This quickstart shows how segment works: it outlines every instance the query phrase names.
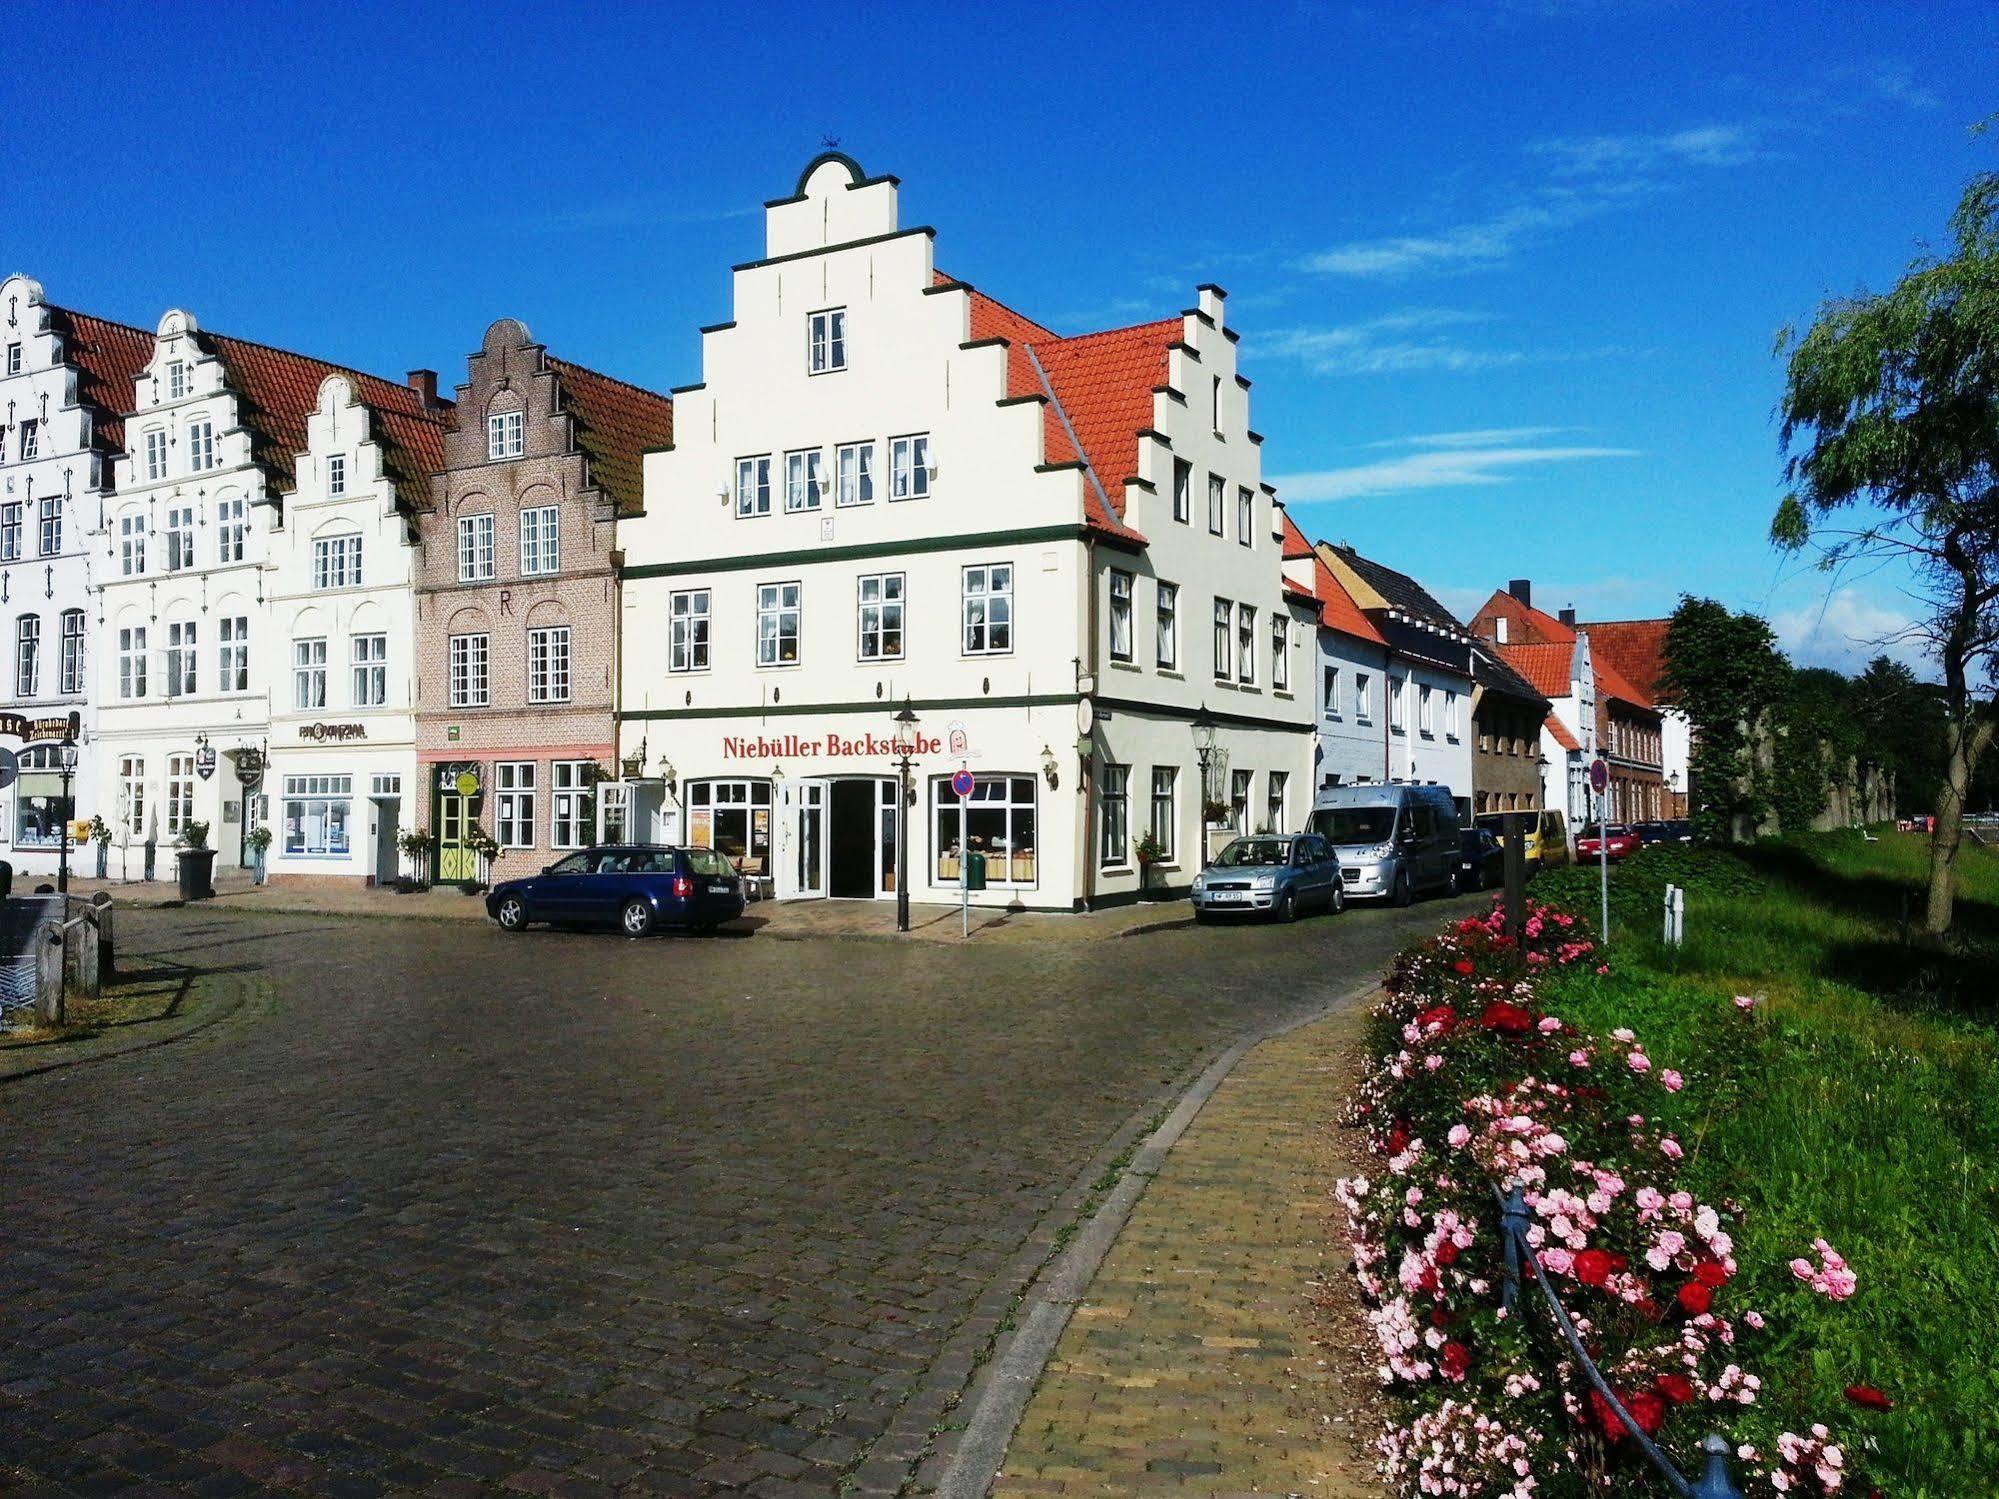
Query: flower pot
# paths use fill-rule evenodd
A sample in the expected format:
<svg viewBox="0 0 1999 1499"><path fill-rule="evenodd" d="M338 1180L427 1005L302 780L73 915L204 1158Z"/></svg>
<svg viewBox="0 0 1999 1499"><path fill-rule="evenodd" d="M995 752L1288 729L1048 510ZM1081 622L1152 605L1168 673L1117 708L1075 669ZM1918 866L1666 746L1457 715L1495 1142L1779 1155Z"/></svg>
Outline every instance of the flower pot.
<svg viewBox="0 0 1999 1499"><path fill-rule="evenodd" d="M178 882L180 898L185 901L204 899L214 896L213 869L216 851L212 849L180 849L176 855Z"/></svg>

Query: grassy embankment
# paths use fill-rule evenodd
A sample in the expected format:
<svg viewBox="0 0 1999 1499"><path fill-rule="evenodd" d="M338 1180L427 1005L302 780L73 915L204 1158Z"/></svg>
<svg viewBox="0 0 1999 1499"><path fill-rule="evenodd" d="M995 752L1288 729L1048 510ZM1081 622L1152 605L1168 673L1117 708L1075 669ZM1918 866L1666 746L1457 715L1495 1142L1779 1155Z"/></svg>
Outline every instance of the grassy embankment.
<svg viewBox="0 0 1999 1499"><path fill-rule="evenodd" d="M1920 921L1926 842L1890 831L1868 844L1856 832L1769 841L1736 856L1691 850L1649 851L1613 875L1612 974L1566 976L1552 999L1563 1016L1594 1030L1629 1024L1660 1063L1688 1071L1683 1126L1705 1196L1739 1198L1749 1213L1741 1251L1752 1304L1783 1305L1774 1343L1749 1356L1769 1376L1772 1405L1803 1420L1821 1413L1870 1438L1859 1455L1872 1481L1899 1497L1999 1493L1999 974L1999 853L1965 847L1956 943L1941 953L1904 940L1904 916ZM1841 1305L1801 1294L1785 1265L1822 1235L1851 1260L1859 1276L1859 1293ZM1534 883L1534 895L1596 915L1596 870L1558 871ZM1684 946L1661 945L1659 892L1668 878L1689 888ZM1845 1387L1876 1385L1897 1402L1883 1414L1847 1406ZM1747 1018L1730 1005L1738 993L1757 997Z"/></svg>

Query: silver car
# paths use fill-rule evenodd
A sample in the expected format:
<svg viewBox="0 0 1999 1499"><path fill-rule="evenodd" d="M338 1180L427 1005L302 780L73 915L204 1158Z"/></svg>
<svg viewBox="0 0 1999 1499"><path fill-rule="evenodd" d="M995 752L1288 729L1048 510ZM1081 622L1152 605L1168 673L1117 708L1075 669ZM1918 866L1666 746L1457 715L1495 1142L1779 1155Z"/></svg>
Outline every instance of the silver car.
<svg viewBox="0 0 1999 1499"><path fill-rule="evenodd" d="M1216 915L1260 913L1286 921L1294 920L1309 906L1336 912L1344 909L1345 897L1337 859L1325 839L1313 834L1296 835L1261 835L1235 839L1193 880L1191 898L1197 920L1205 921Z"/></svg>

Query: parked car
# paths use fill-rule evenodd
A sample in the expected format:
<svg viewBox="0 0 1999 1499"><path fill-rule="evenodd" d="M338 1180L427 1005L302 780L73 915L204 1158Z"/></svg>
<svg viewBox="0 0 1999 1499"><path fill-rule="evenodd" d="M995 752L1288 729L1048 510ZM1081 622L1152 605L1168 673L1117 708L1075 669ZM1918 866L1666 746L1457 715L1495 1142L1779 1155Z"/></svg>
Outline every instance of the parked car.
<svg viewBox="0 0 1999 1499"><path fill-rule="evenodd" d="M1683 844L1692 844L1694 837L1692 821L1681 819L1667 820L1665 825L1669 831L1671 841Z"/></svg>
<svg viewBox="0 0 1999 1499"><path fill-rule="evenodd" d="M536 921L556 925L614 925L631 937L643 937L661 925L708 930L742 915L746 899L743 880L726 856L710 848L642 845L597 846L565 856L536 875L503 881L494 886L485 898L488 914L505 930L517 933Z"/></svg>
<svg viewBox="0 0 1999 1499"><path fill-rule="evenodd" d="M1346 905L1339 861L1323 838L1311 834L1263 835L1235 839L1193 880L1191 897L1197 921L1218 915L1260 912L1284 921L1294 920L1308 907L1317 906L1336 913Z"/></svg>
<svg viewBox="0 0 1999 1499"><path fill-rule="evenodd" d="M1529 873L1566 866L1571 860L1564 814L1560 810L1542 809L1536 811L1483 813L1476 816L1476 825L1486 829L1503 842L1509 818L1526 818L1525 851Z"/></svg>
<svg viewBox="0 0 1999 1499"><path fill-rule="evenodd" d="M1676 841L1668 823L1662 820L1654 820L1634 824L1634 831L1638 834L1642 846L1649 846L1653 844Z"/></svg>
<svg viewBox="0 0 1999 1499"><path fill-rule="evenodd" d="M1622 824L1609 824L1605 832L1596 824L1589 824L1577 835L1576 852L1578 861L1596 861L1604 851L1603 845L1607 842L1607 858L1613 862L1629 857L1643 846L1638 834L1632 827Z"/></svg>
<svg viewBox="0 0 1999 1499"><path fill-rule="evenodd" d="M1448 788L1442 786L1373 783L1325 788L1318 794L1308 827L1332 845L1341 863L1341 880L1347 898L1383 898L1405 906L1418 894L1431 891L1456 894L1459 884L1459 812Z"/></svg>
<svg viewBox="0 0 1999 1499"><path fill-rule="evenodd" d="M1495 888L1504 883L1505 850L1497 838L1487 828L1477 827L1460 830L1460 886L1472 890Z"/></svg>

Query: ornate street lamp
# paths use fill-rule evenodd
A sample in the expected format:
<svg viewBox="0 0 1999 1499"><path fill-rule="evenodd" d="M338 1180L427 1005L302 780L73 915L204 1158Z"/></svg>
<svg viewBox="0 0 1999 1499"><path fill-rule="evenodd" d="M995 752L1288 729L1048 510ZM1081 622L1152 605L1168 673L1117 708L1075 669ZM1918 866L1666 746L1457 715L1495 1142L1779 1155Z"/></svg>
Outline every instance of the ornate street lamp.
<svg viewBox="0 0 1999 1499"><path fill-rule="evenodd" d="M907 695L903 709L894 716L895 731L893 741L900 757L896 763L899 773L899 802L896 823L897 930L906 933L909 929L909 901L908 850L910 841L909 810L912 800L912 754L915 748L918 718Z"/></svg>
<svg viewBox="0 0 1999 1499"><path fill-rule="evenodd" d="M65 896L68 892L70 835L70 822L73 815L72 784L78 762L78 748L73 734L66 734L58 748L58 762L61 776L63 812L60 830L58 892Z"/></svg>
<svg viewBox="0 0 1999 1499"><path fill-rule="evenodd" d="M1199 800L1198 825L1202 869L1209 866L1206 807L1208 802L1209 777L1218 725L1217 721L1209 711L1204 702L1191 722L1199 768Z"/></svg>

